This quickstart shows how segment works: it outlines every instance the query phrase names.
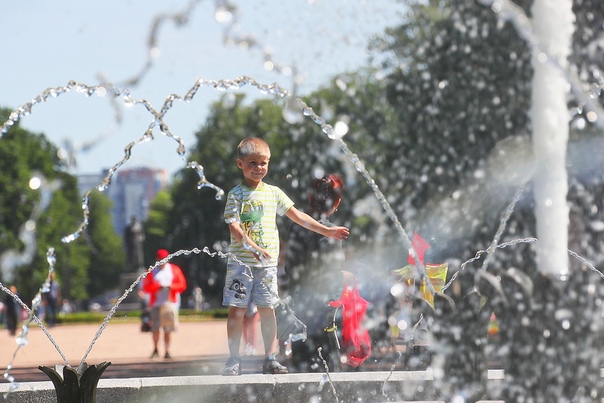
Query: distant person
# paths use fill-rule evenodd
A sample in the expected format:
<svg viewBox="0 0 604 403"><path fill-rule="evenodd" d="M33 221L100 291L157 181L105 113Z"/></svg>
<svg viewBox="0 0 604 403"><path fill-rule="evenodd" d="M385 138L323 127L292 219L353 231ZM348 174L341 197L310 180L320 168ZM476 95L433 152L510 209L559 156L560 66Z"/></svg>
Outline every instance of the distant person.
<svg viewBox="0 0 604 403"><path fill-rule="evenodd" d="M257 137L243 139L237 148L237 165L243 175L243 182L235 187L229 192L225 208L224 218L230 229L230 255L228 260L226 278L223 294L223 305L229 307L227 323L228 344L230 356L222 372L225 376L241 374L240 346L243 328L243 321L250 299L258 306L265 353L263 373L274 374L288 373L288 369L276 360L276 321L273 306L279 301L278 290L277 268L279 253L279 236L276 223L276 215L285 215L290 219L308 229L336 239L346 239L350 233L347 228L334 226L328 227L296 209L293 202L280 188L264 183L263 179L267 175L270 156L270 146L263 140Z"/></svg>
<svg viewBox="0 0 604 403"><path fill-rule="evenodd" d="M151 309L149 303L149 295L142 291L142 284L141 282L139 291L137 292L141 302L141 332L152 332Z"/></svg>
<svg viewBox="0 0 604 403"><path fill-rule="evenodd" d="M151 309L151 327L153 346L153 350L151 358L155 358L159 356L158 345L160 337L160 330L163 329L164 339L165 359L172 358L169 352L171 340L171 333L176 330L178 322L178 307L180 299L180 295L186 288L186 280L181 270L177 265L171 263L167 263L157 267L144 278L142 288L145 293L149 294L149 305ZM155 255L158 262L169 256L169 252L164 249L159 249Z"/></svg>
<svg viewBox="0 0 604 403"><path fill-rule="evenodd" d="M73 308L70 301L69 300L65 298L66 299L63 299L62 305L60 313L63 317L64 316L73 312Z"/></svg>
<svg viewBox="0 0 604 403"><path fill-rule="evenodd" d="M54 326L57 322L58 306L61 294L60 290L60 286L58 282L55 277L55 272L51 272L49 280L49 286L47 291L42 293L42 297L44 304L44 318L47 323L50 327Z"/></svg>
<svg viewBox="0 0 604 403"><path fill-rule="evenodd" d="M124 231L124 240L126 252L126 270L130 272L134 272L144 267L143 248L143 244L145 237L143 226L138 221L137 217L133 215L129 225L127 225Z"/></svg>
<svg viewBox="0 0 604 403"><path fill-rule="evenodd" d="M6 294L4 301L4 313L6 324L7 329L11 336L15 336L17 327L19 323L20 317L21 307L14 298L12 295ZM13 294L17 295L17 287L13 285L8 288Z"/></svg>
<svg viewBox="0 0 604 403"><path fill-rule="evenodd" d="M329 238L319 234L311 232L296 224L292 224L286 238L285 271L288 277L289 292L292 297L293 307L297 317L307 326L307 340L292 342L292 365L298 372L315 371L324 371L324 365L318 354L318 347L322 348L322 355L326 362L331 350L329 340L324 330L328 323L327 315L329 311L326 306L329 301L339 299L344 286L343 265L345 258L341 240ZM309 215L327 227L335 226L329 220L331 216L338 208L342 200L344 189L344 183L341 177L335 174L331 174L318 178L313 178L308 186Z"/></svg>
<svg viewBox="0 0 604 403"><path fill-rule="evenodd" d="M196 286L193 291L193 309L198 312L203 310L203 296L201 287L197 286Z"/></svg>

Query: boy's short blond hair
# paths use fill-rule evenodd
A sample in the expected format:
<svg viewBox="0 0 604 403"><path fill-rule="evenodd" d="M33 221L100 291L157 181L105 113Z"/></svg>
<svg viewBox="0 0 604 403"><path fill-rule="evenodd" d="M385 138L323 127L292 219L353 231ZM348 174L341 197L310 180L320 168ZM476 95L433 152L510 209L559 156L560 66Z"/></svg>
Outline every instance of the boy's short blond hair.
<svg viewBox="0 0 604 403"><path fill-rule="evenodd" d="M256 137L249 137L242 140L239 144L237 148L237 154L239 159L242 159L251 155L264 155L270 157L270 148L267 142L260 138Z"/></svg>

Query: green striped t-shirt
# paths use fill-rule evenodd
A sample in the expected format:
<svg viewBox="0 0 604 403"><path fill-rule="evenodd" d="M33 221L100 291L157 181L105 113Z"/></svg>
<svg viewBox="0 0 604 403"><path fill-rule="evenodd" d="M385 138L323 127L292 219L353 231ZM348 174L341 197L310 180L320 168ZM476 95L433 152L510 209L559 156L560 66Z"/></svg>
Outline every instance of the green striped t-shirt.
<svg viewBox="0 0 604 403"><path fill-rule="evenodd" d="M276 214L283 216L295 203L278 187L263 183L258 189L251 189L240 183L228 193L224 214L225 222L229 223L238 218L242 225L244 232L259 246L267 250L271 257L269 266L277 266L279 251L279 236L276 221ZM262 263L255 258L252 252L248 250L231 235L231 243L229 251L236 256L238 260L250 267L263 267Z"/></svg>

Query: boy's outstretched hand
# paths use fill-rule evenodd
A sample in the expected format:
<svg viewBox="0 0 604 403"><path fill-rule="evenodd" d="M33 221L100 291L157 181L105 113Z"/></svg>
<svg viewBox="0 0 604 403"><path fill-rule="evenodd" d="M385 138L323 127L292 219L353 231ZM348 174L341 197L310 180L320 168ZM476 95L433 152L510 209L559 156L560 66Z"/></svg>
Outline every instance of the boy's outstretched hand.
<svg viewBox="0 0 604 403"><path fill-rule="evenodd" d="M338 226L328 227L317 221L307 214L300 211L293 207L291 207L286 213L287 217L299 225L320 234L331 238L343 240L348 238L349 234L349 228Z"/></svg>
<svg viewBox="0 0 604 403"><path fill-rule="evenodd" d="M343 240L348 238L350 232L348 228L344 227L336 226L332 227L329 227L329 232L325 235L331 238Z"/></svg>

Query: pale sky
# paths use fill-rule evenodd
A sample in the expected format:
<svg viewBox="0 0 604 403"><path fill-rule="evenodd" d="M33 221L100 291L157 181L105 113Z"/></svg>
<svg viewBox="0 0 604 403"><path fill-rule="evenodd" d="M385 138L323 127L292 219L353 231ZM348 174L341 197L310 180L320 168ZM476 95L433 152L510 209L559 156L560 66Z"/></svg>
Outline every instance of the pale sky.
<svg viewBox="0 0 604 403"><path fill-rule="evenodd" d="M270 49L274 63L295 67L303 79L298 95L304 95L329 81L334 75L365 65L369 56L366 43L372 35L383 33L385 27L400 25L403 7L398 0L229 0L236 8L238 25L216 22L217 1L166 0L46 1L40 0L0 1L0 13L3 17L0 27L0 106L14 109L28 102L48 88L65 86L71 79L92 86L100 84L102 77L123 89L122 82L138 75L148 59L148 42L154 17L184 12L193 3L188 21L178 27L172 20L164 20L156 36L159 53L150 69L137 85L128 87L134 99L146 99L158 110L170 93L185 95L198 79L219 80L248 76L263 84L275 83L292 92L292 77L264 69L263 49ZM141 104L127 109L118 101L124 121L117 128L108 97L87 96L74 91L34 106L32 114L21 119L21 126L35 132L43 132L57 145L102 139L93 149L77 154L77 168L74 173L98 173L104 168L109 168L121 160L126 145L141 138L153 118ZM192 102L175 104L164 119L172 133L181 137L188 148L194 146L194 134L205 121L210 103L215 101L224 93L207 87L199 90ZM176 152L176 143L156 130L155 140L136 146L124 168L146 166L166 169L170 175L186 165ZM259 46L247 49L224 42L227 28L237 29L229 38L253 37ZM250 88L250 95L261 96L257 90Z"/></svg>

